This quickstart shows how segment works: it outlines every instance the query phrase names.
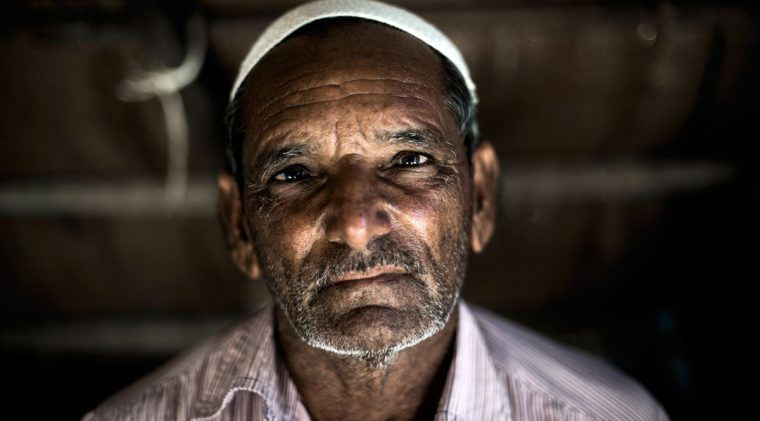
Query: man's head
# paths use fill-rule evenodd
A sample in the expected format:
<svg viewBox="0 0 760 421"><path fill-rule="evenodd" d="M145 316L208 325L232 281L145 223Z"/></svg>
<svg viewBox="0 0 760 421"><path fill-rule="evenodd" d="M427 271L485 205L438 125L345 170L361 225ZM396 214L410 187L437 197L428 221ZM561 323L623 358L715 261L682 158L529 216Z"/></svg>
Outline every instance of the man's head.
<svg viewBox="0 0 760 421"><path fill-rule="evenodd" d="M243 129L239 140L237 178L221 176L222 212L235 262L254 279L263 271L273 296L301 339L315 347L372 360L385 357L431 336L446 324L456 303L465 272L468 249L481 250L492 234L494 211L493 195L499 168L491 145L470 139L469 153L456 107L452 108L452 89L467 92L460 80L451 80L452 66L426 44L404 32L378 23L348 19L316 21L298 31L267 53L250 72L239 96L237 114Z"/></svg>

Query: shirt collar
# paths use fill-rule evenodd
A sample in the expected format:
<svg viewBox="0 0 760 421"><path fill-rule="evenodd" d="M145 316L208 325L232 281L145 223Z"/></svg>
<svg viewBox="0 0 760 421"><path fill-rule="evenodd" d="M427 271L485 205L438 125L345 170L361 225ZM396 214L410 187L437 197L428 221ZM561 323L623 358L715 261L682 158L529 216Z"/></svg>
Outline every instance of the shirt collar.
<svg viewBox="0 0 760 421"><path fill-rule="evenodd" d="M267 419L295 419L295 414L299 404L300 397L283 361L277 355L274 333L274 308L271 303L255 317L246 321L243 326L236 327L233 333L218 347L219 355L210 355L209 365L218 364L219 368L214 370L215 375L203 382L201 399L195 404L191 413L191 420L201 420L214 418L224 410L238 392L245 391L256 393L263 399L267 409Z"/></svg>
<svg viewBox="0 0 760 421"><path fill-rule="evenodd" d="M502 420L511 420L509 400L503 381L495 370L489 351L476 320L468 307L464 302L460 302L455 351L453 360L439 405L436 420L485 419Z"/></svg>
<svg viewBox="0 0 760 421"><path fill-rule="evenodd" d="M238 392L247 391L259 394L266 403L268 419L294 419L300 401L300 397L283 361L277 355L273 331L274 322L273 307L271 303L265 310L236 329L217 346L218 353L212 353L209 357L209 364L218 365L213 375L203 381L201 399L195 404L191 413L191 419L210 419L222 412ZM493 365L489 352L476 321L466 304L460 301L455 353L438 408L436 420L477 419L491 419L510 420L509 401L504 386Z"/></svg>

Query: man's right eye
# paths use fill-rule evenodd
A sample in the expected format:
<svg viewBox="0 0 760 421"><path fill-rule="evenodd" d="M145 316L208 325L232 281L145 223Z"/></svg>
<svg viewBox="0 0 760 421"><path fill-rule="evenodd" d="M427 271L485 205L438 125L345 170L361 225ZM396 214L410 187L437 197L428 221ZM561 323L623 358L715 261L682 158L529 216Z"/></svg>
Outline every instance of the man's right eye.
<svg viewBox="0 0 760 421"><path fill-rule="evenodd" d="M273 180L277 181L286 182L294 182L302 180L310 176L306 168L300 165L294 165L286 168L274 175Z"/></svg>

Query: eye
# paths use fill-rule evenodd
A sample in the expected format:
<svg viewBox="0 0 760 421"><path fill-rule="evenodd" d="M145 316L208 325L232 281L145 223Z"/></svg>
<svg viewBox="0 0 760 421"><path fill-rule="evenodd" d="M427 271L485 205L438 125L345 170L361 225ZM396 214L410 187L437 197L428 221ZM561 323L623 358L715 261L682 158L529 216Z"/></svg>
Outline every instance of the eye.
<svg viewBox="0 0 760 421"><path fill-rule="evenodd" d="M310 177L310 174L306 168L300 165L292 165L282 170L273 176L275 177L271 178L276 181L287 182L294 182L302 180Z"/></svg>
<svg viewBox="0 0 760 421"><path fill-rule="evenodd" d="M428 162L430 158L427 156L419 153L409 152L404 152L396 156L393 163L395 166L406 167L414 167L422 165Z"/></svg>

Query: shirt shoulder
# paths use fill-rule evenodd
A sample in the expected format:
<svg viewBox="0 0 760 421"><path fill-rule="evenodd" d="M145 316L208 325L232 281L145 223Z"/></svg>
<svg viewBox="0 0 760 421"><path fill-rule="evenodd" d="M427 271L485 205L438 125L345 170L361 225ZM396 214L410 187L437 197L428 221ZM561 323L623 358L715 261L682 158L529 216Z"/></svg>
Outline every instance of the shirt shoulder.
<svg viewBox="0 0 760 421"><path fill-rule="evenodd" d="M654 398L637 382L598 357L559 343L521 326L482 309L470 307L481 330L495 368L503 380L512 404L515 419L556 419L548 413L563 413L558 419L599 420L668 420L667 415Z"/></svg>
<svg viewBox="0 0 760 421"><path fill-rule="evenodd" d="M213 336L181 354L105 401L92 411L85 415L83 420L164 419L190 419L193 408L203 399L205 394L225 381L228 374L228 361L246 350L250 345L263 339L255 336L267 334L258 325L267 318L263 311L256 315L241 321L221 333Z"/></svg>

